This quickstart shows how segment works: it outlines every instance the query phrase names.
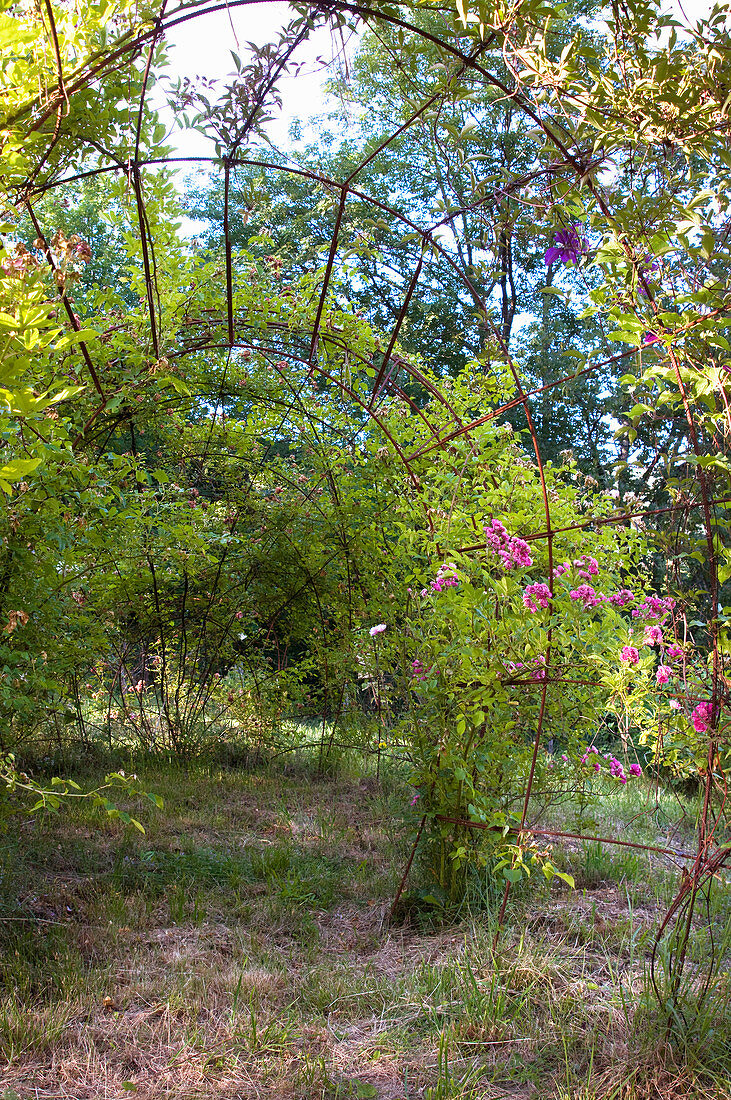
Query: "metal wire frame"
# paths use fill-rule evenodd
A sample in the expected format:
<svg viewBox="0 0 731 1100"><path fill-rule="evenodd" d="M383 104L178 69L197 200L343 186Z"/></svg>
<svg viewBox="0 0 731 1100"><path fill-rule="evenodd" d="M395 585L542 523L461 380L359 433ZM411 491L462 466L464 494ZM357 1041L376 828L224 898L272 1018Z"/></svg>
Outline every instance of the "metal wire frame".
<svg viewBox="0 0 731 1100"><path fill-rule="evenodd" d="M37 133L51 117L54 121L47 146L20 192L52 269L55 261L33 207L36 199L48 191L108 173L125 173L133 193L142 254L151 355L160 358L160 307L154 239L145 206L145 173L155 168L195 164L223 170L224 189L223 230L225 265L225 300L220 317L188 321L189 334L171 354L180 357L203 351L232 353L241 348L255 348L260 355L291 359L336 388L383 432L414 483L418 483L412 464L433 450L443 449L514 408L523 409L532 441L543 501L543 529L525 537L547 545L549 576L553 569L553 541L559 533L663 515L701 513L706 542L712 608L718 605L718 566L714 535L714 509L731 503L731 495L715 497L703 466L698 466L697 498L662 508L619 512L561 527L554 527L540 446L531 411L531 399L571 380L598 372L634 354L632 350L595 358L582 370L535 389L526 389L500 332L489 320L489 303L436 235L445 225L456 233L457 217L499 200L496 191L426 227L356 186L358 174L382 151L415 124L433 104L448 95L450 82L467 71L517 108L550 140L556 154L555 162L514 182L516 187L536 178L568 173L590 191L598 210L611 222L612 213L588 169L598 163L589 150L574 148L558 124L536 111L516 79L511 84L484 65L484 55L496 45L495 33L465 52L395 11L344 0L313 0L307 9L313 21L335 15L398 27L434 45L453 59L456 69L434 95L422 103L344 179L242 153L241 148L268 96L309 30L307 26L282 44L235 139L222 159L198 157L145 158L140 155L146 97L156 44L183 22L249 4L254 0L200 0L170 8L164 0L151 27L128 35L105 56L94 60L87 70L64 75L51 0L43 0L56 67L57 89L45 110L25 114L28 133ZM302 355L276 344L278 334L294 335L285 326L268 325L267 340L247 331L234 309L234 258L230 220L232 175L242 167L291 174L339 196L313 324L297 333ZM317 353L326 340L337 346L338 338L321 327L351 198L366 204L416 236L413 268L367 401L343 380L328 373ZM427 253L453 272L491 333L512 373L515 397L466 424L441 391L413 364L393 354L423 273ZM537 828L528 818L549 690L567 680L552 662L552 638L550 630L545 655L545 676L538 686L540 701L518 832L519 837L552 836L633 848L688 861L677 893L658 930L652 962L662 937L675 922L680 921L673 994L677 994L697 899L727 861L729 849L717 842L710 809L715 784L726 781L718 767L719 716L723 690L717 623L710 626L712 657L711 704L714 717L708 743L703 803L695 852L637 844L616 837L554 832ZM135 62L146 51L132 151L98 150L110 163L43 181L42 173L64 131L64 119L75 94L102 81L114 67ZM377 408L387 395L405 400L428 427L430 439L407 455L388 430ZM677 352L671 347L666 353L675 373L691 445L698 458L702 451ZM83 340L79 347L100 403L83 431L89 431L107 405L103 376ZM447 414L447 422L437 422L405 393L401 377L416 381ZM295 389L275 363L283 388L291 388L280 423L302 402L303 381ZM399 902L427 817L423 817L394 902ZM81 329L68 298L62 301L71 327ZM455 818L442 819L465 828L482 829L481 823ZM462 554L480 553L484 543L461 547ZM501 923L512 884L507 882L500 911ZM22 111L13 123L23 124Z"/></svg>

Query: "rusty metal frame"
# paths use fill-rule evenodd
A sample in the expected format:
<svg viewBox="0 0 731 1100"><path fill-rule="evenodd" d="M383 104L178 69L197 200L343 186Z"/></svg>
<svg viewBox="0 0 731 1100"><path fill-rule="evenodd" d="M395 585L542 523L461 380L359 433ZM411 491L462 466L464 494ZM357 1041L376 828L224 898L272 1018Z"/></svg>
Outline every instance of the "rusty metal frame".
<svg viewBox="0 0 731 1100"><path fill-rule="evenodd" d="M354 186L361 171L447 93L453 79L467 71L521 110L551 143L559 159L525 178L569 172L590 190L599 210L611 221L611 212L587 171L587 150L570 148L569 139L552 122L535 111L519 85L500 80L483 62L483 55L497 42L494 34L466 53L391 10L347 0L316 0L310 5L313 18L325 18L334 13L368 22L384 22L430 42L452 58L456 67L439 89L376 147L346 178L340 180L291 164L269 161L240 148L255 123L257 114L307 32L307 26L283 48L234 142L223 157L140 157L144 112L154 50L160 40L175 27L187 21L248 4L255 0L198 0L169 9L165 0L150 27L124 35L108 55L93 57L86 68L64 74L51 0L42 0L56 67L56 92L49 105L34 112L30 104L9 121L37 135L54 119L46 147L18 195L26 206L49 265L54 268L54 258L35 213L34 200L50 190L107 173L127 173L133 193L142 255L151 356L160 359L160 298L157 290L155 244L145 207L144 173L159 167L195 164L224 172L223 237L226 301L220 317L188 318L181 328L180 346L169 353L172 358L207 351L233 352L243 347L306 367L308 379L319 377L339 390L381 429L415 486L414 462L434 450L441 450L515 408L523 409L532 442L543 502L543 528L523 537L547 544L549 577L553 572L553 542L558 533L700 510L706 543L712 607L718 606L718 566L714 535L713 508L731 503L731 495L716 496L701 465L697 473L698 497L660 508L619 512L561 527L554 527L540 446L531 411L530 399L629 358L633 349L595 359L581 369L535 389L527 389L498 329L488 321L489 304L435 235L440 226L454 225L458 210L430 225L420 225L394 207ZM247 166L304 178L338 199L314 320L308 331L299 330L302 353L276 346L277 335L294 336L285 324L270 324L265 338L247 330L246 320L235 316L234 257L230 219L232 173ZM343 348L336 334L323 330L321 324L335 270L350 199L357 200L409 230L416 240L414 266L367 400L326 370L317 353L325 340ZM420 279L427 251L455 272L498 345L512 374L515 397L465 424L445 396L416 366L393 354ZM684 868L679 888L657 932L652 964L662 936L681 921L676 978L680 982L697 896L729 861L730 849L718 841L711 806L718 770L719 713L723 692L718 623L710 623L713 666L711 680L712 721L696 852L639 844L614 837L544 830L528 820L548 694L555 684L568 682L551 662L552 639L549 629L538 713L517 836L561 838L631 848L691 862ZM142 56L146 53L132 152L126 160L106 150L111 163L44 180L41 175L64 132L64 121L75 93L99 83L107 73ZM430 439L409 455L399 446L377 409L386 393L406 401L429 428ZM702 454L677 352L670 346L666 356L674 370L689 437L696 458ZM449 423L433 423L427 412L408 397L399 381L402 375L418 383L441 406ZM83 437L108 404L102 376L86 343L80 342L81 355L101 402L76 442ZM428 819L423 815L393 904L399 901ZM289 394L281 423L301 401L303 382ZM488 829L484 823L442 816L440 820L471 829ZM81 328L65 293L62 302L72 329ZM498 916L501 925L511 886L507 882ZM463 212L497 201L495 191ZM480 553L483 542L460 548L463 554ZM284 392L291 384L274 361ZM209 326L210 332L196 332L197 325Z"/></svg>

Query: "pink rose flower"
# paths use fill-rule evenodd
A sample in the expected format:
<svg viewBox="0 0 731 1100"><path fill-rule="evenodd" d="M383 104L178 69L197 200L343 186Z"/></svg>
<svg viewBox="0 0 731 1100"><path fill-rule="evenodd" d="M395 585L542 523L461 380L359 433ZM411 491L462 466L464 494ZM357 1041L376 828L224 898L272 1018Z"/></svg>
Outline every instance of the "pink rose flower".
<svg viewBox="0 0 731 1100"><path fill-rule="evenodd" d="M694 709L691 715L691 720L696 732L702 733L708 730L712 715L712 708L710 702L700 702Z"/></svg>
<svg viewBox="0 0 731 1100"><path fill-rule="evenodd" d="M523 602L526 608L532 613L537 612L539 608L548 608L549 602L553 597L553 595L546 584L542 583L537 583L526 586L523 595Z"/></svg>

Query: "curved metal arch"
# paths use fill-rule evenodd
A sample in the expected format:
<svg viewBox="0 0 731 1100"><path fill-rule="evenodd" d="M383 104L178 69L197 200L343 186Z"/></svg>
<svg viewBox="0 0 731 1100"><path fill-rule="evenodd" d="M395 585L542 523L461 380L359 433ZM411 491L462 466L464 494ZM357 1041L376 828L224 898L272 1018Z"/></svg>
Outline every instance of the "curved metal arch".
<svg viewBox="0 0 731 1100"><path fill-rule="evenodd" d="M713 510L731 499L715 496L701 466L698 480L699 498L667 508L622 513L560 528L554 527L540 446L531 416L530 399L572 378L594 372L633 353L623 352L591 363L582 371L533 390L525 390L519 371L494 325L492 333L512 374L516 397L468 423L463 423L447 399L412 363L398 364L451 415L450 430L431 422L426 412L412 405L432 433L432 440L409 455L393 440L377 410L380 395L399 390L388 366L413 293L417 290L427 250L452 269L487 325L489 304L435 235L438 228L454 223L455 212L426 228L353 184L368 163L405 131L448 90L451 81L468 71L514 104L539 128L562 159L560 164L546 165L537 175L565 170L586 187L607 222L614 220L607 201L587 170L589 151L576 147L559 123L536 110L517 82L512 87L484 65L484 54L500 43L497 30L465 52L396 13L345 0L322 0L309 5L316 18L336 14L385 23L421 37L452 57L457 68L440 88L341 181L300 167L239 155L240 137L225 158L140 158L144 111L155 43L177 25L221 11L250 5L256 0L199 0L167 10L164 2L151 27L118 43L107 56L90 60L88 69L64 75L50 0L44 0L56 57L57 94L27 127L28 134L36 132L51 119L55 119L47 148L25 184L24 196L42 242L43 232L32 211L34 198L69 183L111 172L128 172L135 198L153 356L159 357L160 349L156 318L159 314L154 243L144 205L144 170L191 162L223 168L225 197L223 223L226 279L225 342L196 341L170 353L176 357L212 350L231 353L237 347L250 347L285 358L285 353L259 342L241 342L243 323L234 316L234 256L230 240L229 195L231 172L240 166L257 167L301 177L339 193L339 202L313 323L297 334L309 345L302 357L291 358L334 386L383 432L415 485L412 463L436 448L442 449L514 407L523 407L531 434L542 496L543 528L526 537L547 543L549 575L553 575L553 538L561 531L626 521L630 518L693 508L701 510L709 563L712 603L717 605L718 583ZM368 204L418 236L420 250L368 401L318 363L318 344L338 339L321 328L349 197ZM101 150L114 163L45 182L37 181L63 131L63 107L79 90L93 85L115 65L136 60L147 50L135 130L134 156L122 157L113 151ZM709 738L703 812L693 864L659 930L658 939L677 917L690 924L696 895L726 861L729 853L716 847L709 815L719 730L716 725ZM550 677L551 633L544 660L547 674L540 687L541 700L521 817L521 830L544 836L527 819L549 685L564 683L561 675ZM693 451L701 458L694 417L675 350L670 348L667 356L675 372ZM717 630L713 632L712 710L716 713L723 692ZM81 342L81 354L102 402L96 416L106 407L103 382L87 346ZM305 25L301 38L287 44L263 95L269 92L309 28ZM63 302L71 327L80 329L67 298ZM17 125L32 111L32 104L9 120ZM482 550L478 544L462 548L464 554ZM602 843L628 843L603 836ZM496 198L494 194L480 199L481 206ZM53 265L51 250L45 245L48 262ZM507 884L501 915L511 886ZM474 822L461 822L464 826L481 827ZM256 107L245 122L252 123Z"/></svg>

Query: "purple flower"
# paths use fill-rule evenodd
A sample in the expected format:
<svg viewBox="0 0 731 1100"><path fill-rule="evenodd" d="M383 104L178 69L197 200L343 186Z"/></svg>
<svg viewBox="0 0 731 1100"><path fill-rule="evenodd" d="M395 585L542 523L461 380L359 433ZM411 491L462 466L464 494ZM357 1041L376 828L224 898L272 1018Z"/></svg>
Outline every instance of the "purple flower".
<svg viewBox="0 0 731 1100"><path fill-rule="evenodd" d="M540 667L530 671L530 679L533 681L542 681L546 679L546 671L544 667ZM534 665L542 666L545 665L545 656L539 655L533 661Z"/></svg>
<svg viewBox="0 0 731 1100"><path fill-rule="evenodd" d="M667 683L673 674L673 670L669 667L661 664L656 671L656 679L658 686Z"/></svg>
<svg viewBox="0 0 731 1100"><path fill-rule="evenodd" d="M490 524L484 526L487 548L500 558L503 567L507 570L517 567L528 567L533 564L528 545L524 540L514 536L509 536L505 527L500 521L494 520Z"/></svg>
<svg viewBox="0 0 731 1100"><path fill-rule="evenodd" d="M584 753L579 762L584 765L589 763L589 758L593 755L598 758L591 762L591 766L596 773L601 773L601 766L599 750L593 745L586 748Z"/></svg>
<svg viewBox="0 0 731 1100"><path fill-rule="evenodd" d="M582 555L580 559L573 562L576 567L581 567L578 576L588 581L590 577L598 574L598 562L594 558L587 555Z"/></svg>
<svg viewBox="0 0 731 1100"><path fill-rule="evenodd" d="M643 643L644 644L649 646L662 645L663 641L663 637L661 627L655 625L645 627Z"/></svg>
<svg viewBox="0 0 731 1100"><path fill-rule="evenodd" d="M553 596L547 585L543 583L537 583L526 586L523 595L523 602L526 608L532 613L537 612L540 607L545 609L549 606L549 602Z"/></svg>
<svg viewBox="0 0 731 1100"><path fill-rule="evenodd" d="M648 619L656 619L662 622L675 605L675 600L671 597L662 598L654 596L648 596L639 607L632 611L632 618Z"/></svg>
<svg viewBox="0 0 731 1100"><path fill-rule="evenodd" d="M421 590L420 595L423 599L433 592L441 592L450 587L457 587L459 583L456 564L451 562L446 562L438 568L435 579L429 583L429 587Z"/></svg>
<svg viewBox="0 0 731 1100"><path fill-rule="evenodd" d="M559 230L554 234L552 246L546 251L544 259L547 266L558 260L565 264L572 264L577 265L582 255L586 254L588 250L588 242L580 233L578 225L574 224L563 229Z"/></svg>
<svg viewBox="0 0 731 1100"><path fill-rule="evenodd" d="M702 733L708 730L712 715L712 708L710 702L700 702L694 709L691 715L691 720L696 732Z"/></svg>
<svg viewBox="0 0 731 1100"><path fill-rule="evenodd" d="M624 662L635 665L639 662L639 654L637 648L626 645L621 649L620 659Z"/></svg>
<svg viewBox="0 0 731 1100"><path fill-rule="evenodd" d="M666 652L668 657L672 659L680 659L684 656L684 652L681 646L674 644L667 648Z"/></svg>
<svg viewBox="0 0 731 1100"><path fill-rule="evenodd" d="M493 519L490 524L484 527L487 545L495 554L504 545L507 540L507 530L501 522Z"/></svg>
<svg viewBox="0 0 731 1100"><path fill-rule="evenodd" d="M421 660L417 658L413 661L411 666L412 670L411 674L413 679L420 682L426 681L428 677L434 669L434 666L426 667Z"/></svg>
<svg viewBox="0 0 731 1100"><path fill-rule="evenodd" d="M646 346L652 345L660 341L661 337L656 332L652 331L648 331L643 337L643 345Z"/></svg>
<svg viewBox="0 0 731 1100"><path fill-rule="evenodd" d="M649 254L646 254L643 260L637 266L637 273L638 277L637 292L640 296L647 298L649 296L644 284L647 283L651 274L659 270L659 262Z"/></svg>
<svg viewBox="0 0 731 1100"><path fill-rule="evenodd" d="M625 589L621 589L620 591L608 597L608 602L614 606L618 607L622 607L635 599L635 595L631 590Z"/></svg>
<svg viewBox="0 0 731 1100"><path fill-rule="evenodd" d="M528 544L522 539L513 535L509 540L506 550L500 553L502 559L507 569L514 566L523 567L528 567L532 565L533 561L530 555Z"/></svg>
<svg viewBox="0 0 731 1100"><path fill-rule="evenodd" d="M435 592L440 592L449 587L457 587L459 582L458 577L456 572L457 568L455 563L450 562L446 562L438 569L435 580L430 582L430 589Z"/></svg>
<svg viewBox="0 0 731 1100"><path fill-rule="evenodd" d="M618 779L622 783L626 783L626 779L621 762L615 758L613 756L610 761L609 769L611 777Z"/></svg>
<svg viewBox="0 0 731 1100"><path fill-rule="evenodd" d="M386 631L386 624L379 624L372 627L369 632L372 638Z"/></svg>
<svg viewBox="0 0 731 1100"><path fill-rule="evenodd" d="M642 771L641 766L637 763L632 763L629 768L629 771L632 776L638 777L642 775Z"/></svg>
<svg viewBox="0 0 731 1100"><path fill-rule="evenodd" d="M596 606L607 598L601 593L596 593L593 587L587 584L582 584L576 589L569 592L570 598L575 601L581 600L585 610Z"/></svg>

